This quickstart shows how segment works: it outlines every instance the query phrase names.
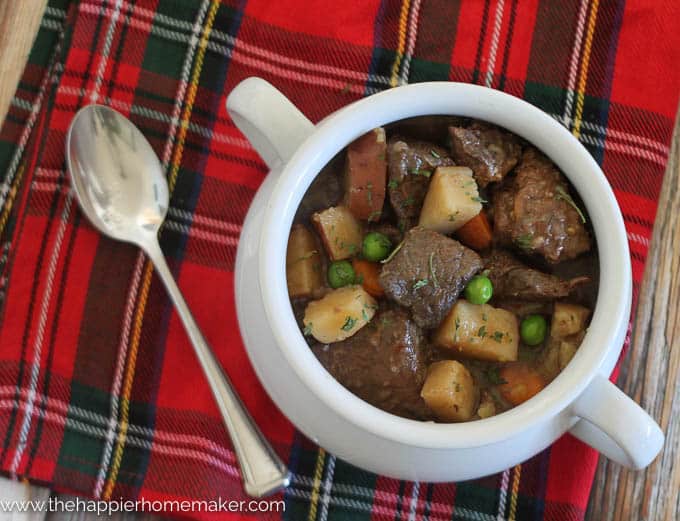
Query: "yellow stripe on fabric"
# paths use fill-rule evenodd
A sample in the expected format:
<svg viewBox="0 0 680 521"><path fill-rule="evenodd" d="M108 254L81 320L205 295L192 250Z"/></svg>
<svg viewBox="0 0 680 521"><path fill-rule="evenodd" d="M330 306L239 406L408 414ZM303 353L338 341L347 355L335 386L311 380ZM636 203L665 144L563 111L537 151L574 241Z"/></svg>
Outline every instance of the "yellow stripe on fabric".
<svg viewBox="0 0 680 521"><path fill-rule="evenodd" d="M519 486L521 477L521 473L522 465L520 464L514 467L514 474L512 486L511 490L511 494L510 511L508 521L515 521L519 491Z"/></svg>
<svg viewBox="0 0 680 521"><path fill-rule="evenodd" d="M128 359L121 403L121 409L120 431L117 439L110 473L103 496L105 500L110 499L117 480L124 449L128 427L129 404L134 376L137 353L141 336L141 330L154 266L147 260L145 264L142 287L140 294L139 304L136 312L132 342ZM180 130L176 149L172 161L172 169L168 181L171 195L175 186L184 146L188 126L198 87L208 41L220 4L219 0L212 1L201 38L187 97L187 101L180 124Z"/></svg>
<svg viewBox="0 0 680 521"><path fill-rule="evenodd" d="M590 57L592 48L592 44L595 30L599 0L594 0L592 6L588 22L587 32L580 77L577 89L577 97L576 112L574 120L574 127L572 132L575 137L580 137L580 131L582 120L586 87Z"/></svg>
<svg viewBox="0 0 680 521"><path fill-rule="evenodd" d="M7 222L13 206L15 198L18 192L22 177L25 170L25 163L22 163L21 167L20 167L8 193L4 208L0 217L0 235L4 230L5 226Z"/></svg>
<svg viewBox="0 0 680 521"><path fill-rule="evenodd" d="M400 15L398 33L398 46L394 64L391 73L390 84L393 88L398 85L398 75L400 66L405 50L407 34L407 27L410 4L410 0L404 0L402 4Z"/></svg>
<svg viewBox="0 0 680 521"><path fill-rule="evenodd" d="M317 507L319 496L319 491L326 453L323 448L319 447L315 468L313 486L311 494L310 507L308 518L308 521L313 521L316 519L317 511Z"/></svg>
<svg viewBox="0 0 680 521"><path fill-rule="evenodd" d="M145 265L139 303L134 319L132 339L127 362L120 405L121 416L120 423L120 430L117 439L110 472L103 495L103 500L110 500L119 472L129 424L129 406L138 350L140 342L144 313L149 294L153 265L147 261Z"/></svg>
<svg viewBox="0 0 680 521"><path fill-rule="evenodd" d="M171 162L172 168L168 179L170 191L174 189L180 165L189 122L198 87L201 72L208 41L220 3L219 1L214 1L211 5L201 39L199 43L199 48L193 73L190 80L189 89L187 96L187 100L180 124L177 146Z"/></svg>

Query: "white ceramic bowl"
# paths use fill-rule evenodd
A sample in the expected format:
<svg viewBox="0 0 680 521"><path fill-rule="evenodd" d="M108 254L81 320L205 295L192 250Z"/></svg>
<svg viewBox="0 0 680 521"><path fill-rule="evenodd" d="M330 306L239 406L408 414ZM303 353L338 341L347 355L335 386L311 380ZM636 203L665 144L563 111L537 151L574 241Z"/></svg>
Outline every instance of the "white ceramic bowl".
<svg viewBox="0 0 680 521"><path fill-rule="evenodd" d="M231 117L272 170L254 200L243 227L236 263L236 297L240 329L251 361L263 385L279 408L303 433L334 454L365 469L403 479L446 481L470 479L497 472L530 458L568 431L612 459L631 468L642 468L651 462L663 445L663 434L655 422L634 402L608 381L626 336L631 304L631 273L627 237L620 211L608 182L593 158L564 127L535 107L510 95L475 85L441 82L414 84L385 91L350 104L313 126L279 91L260 78L248 78L231 92L226 104ZM472 117L502 126L534 144L555 162L578 191L591 218L599 251L600 267L599 292L590 327L573 360L545 390L518 407L492 418L460 424L440 424L403 419L376 408L347 391L318 362L297 327L288 297L285 270L287 238L297 208L310 183L325 164L348 143L373 128L412 116L445 114Z"/></svg>

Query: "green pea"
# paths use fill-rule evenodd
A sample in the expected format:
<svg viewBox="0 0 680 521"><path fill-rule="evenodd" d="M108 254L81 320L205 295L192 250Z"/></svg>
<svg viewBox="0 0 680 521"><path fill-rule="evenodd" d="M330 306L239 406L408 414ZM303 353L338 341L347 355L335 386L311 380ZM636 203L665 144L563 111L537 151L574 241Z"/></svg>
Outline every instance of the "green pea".
<svg viewBox="0 0 680 521"><path fill-rule="evenodd" d="M364 238L362 246L362 255L367 260L376 262L383 260L389 256L392 246L390 239L386 236L378 232L369 232Z"/></svg>
<svg viewBox="0 0 680 521"><path fill-rule="evenodd" d="M334 289L353 284L355 280L355 272L350 262L346 260L332 262L329 266L327 275L329 284Z"/></svg>
<svg viewBox="0 0 680 521"><path fill-rule="evenodd" d="M546 319L540 315L529 315L522 320L520 327L520 333L522 341L529 346L535 346L541 344L544 340L546 336L548 327Z"/></svg>
<svg viewBox="0 0 680 521"><path fill-rule="evenodd" d="M479 305L484 304L490 300L493 294L493 286L491 281L486 275L477 275L470 280L465 289L465 296L468 301L474 304L478 304Z"/></svg>

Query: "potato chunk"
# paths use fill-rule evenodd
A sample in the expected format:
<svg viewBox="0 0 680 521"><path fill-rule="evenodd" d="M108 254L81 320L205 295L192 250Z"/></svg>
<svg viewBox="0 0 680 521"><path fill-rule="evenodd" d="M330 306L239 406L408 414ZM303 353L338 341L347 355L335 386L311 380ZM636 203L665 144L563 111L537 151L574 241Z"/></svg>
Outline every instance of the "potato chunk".
<svg viewBox="0 0 680 521"><path fill-rule="evenodd" d="M465 366L459 362L451 360L444 360L430 364L421 392L421 396L440 421L449 422L467 421L474 415L477 398L477 390L474 384L473 377Z"/></svg>
<svg viewBox="0 0 680 521"><path fill-rule="evenodd" d="M482 206L476 183L472 176L472 170L466 167L449 166L437 168L431 180L428 191L425 197L419 220L419 225L443 234L448 234L454 232L481 212Z"/></svg>
<svg viewBox="0 0 680 521"><path fill-rule="evenodd" d="M563 338L567 336L575 334L585 329L586 321L590 313L588 308L578 305L559 302L554 303L554 310L551 325L551 336L557 338Z"/></svg>
<svg viewBox="0 0 680 521"><path fill-rule="evenodd" d="M519 337L517 319L513 314L505 310L493 307L487 304L479 305L472 304L464 299L459 299L450 311L433 336L433 343L439 347L450 350L454 354L461 357L500 362L517 361Z"/></svg>
<svg viewBox="0 0 680 521"><path fill-rule="evenodd" d="M322 269L322 261L315 235L303 225L297 223L291 230L289 237L286 258L286 271L288 290L290 298L310 297L324 285Z"/></svg>
<svg viewBox="0 0 680 521"><path fill-rule="evenodd" d="M352 336L369 322L373 317L377 308L377 303L361 286L355 285L336 289L328 293L321 299L309 302L305 310L303 321L305 328L305 334L311 334L315 339L324 344L342 341Z"/></svg>
<svg viewBox="0 0 680 521"><path fill-rule="evenodd" d="M360 137L348 145L347 150L345 168L345 204L356 218L371 221L376 221L380 218L385 197L387 169L386 154L387 145L385 132L384 128L376 128Z"/></svg>
<svg viewBox="0 0 680 521"><path fill-rule="evenodd" d="M346 259L360 252L361 244L363 236L363 229L361 224L350 211L346 206L336 206L313 214L311 219L321 237L327 252L332 261Z"/></svg>

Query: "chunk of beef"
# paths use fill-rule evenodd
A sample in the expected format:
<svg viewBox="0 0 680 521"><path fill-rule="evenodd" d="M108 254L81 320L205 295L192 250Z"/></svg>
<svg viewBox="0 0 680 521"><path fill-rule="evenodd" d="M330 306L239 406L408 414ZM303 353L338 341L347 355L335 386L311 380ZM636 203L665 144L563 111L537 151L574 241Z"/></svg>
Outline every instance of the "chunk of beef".
<svg viewBox="0 0 680 521"><path fill-rule="evenodd" d="M429 184L430 178L436 168L440 166L454 166L453 160L448 156L447 151L443 148L428 142L393 138L388 141L387 155L388 163L388 190L391 204L402 226L407 229L413 226L417 221Z"/></svg>
<svg viewBox="0 0 680 521"><path fill-rule="evenodd" d="M312 348L314 353L325 368L346 388L362 399L381 409L403 417L425 420L433 417L420 395L420 391L426 374L428 356L422 331L403 309L379 311L368 324L353 336L343 341L329 345L317 345Z"/></svg>
<svg viewBox="0 0 680 521"><path fill-rule="evenodd" d="M370 231L378 232L384 235L389 238L393 246L395 246L401 242L403 238L403 232L396 227L386 222L379 222L381 223L370 224L368 228L369 233Z"/></svg>
<svg viewBox="0 0 680 521"><path fill-rule="evenodd" d="M450 132L452 156L457 164L467 166L473 170L474 176L478 184L483 187L492 182L501 181L509 171L517 165L521 154L521 146L517 137L512 134L490 125L479 122L475 122L467 128L459 127L449 127Z"/></svg>
<svg viewBox="0 0 680 521"><path fill-rule="evenodd" d="M495 241L502 245L513 245L526 253L540 254L551 264L574 258L591 248L591 239L571 198L566 180L554 165L544 156L532 147L523 154L521 164L517 167L515 176L507 179L501 190L495 193L493 198L494 234Z"/></svg>
<svg viewBox="0 0 680 521"><path fill-rule="evenodd" d="M413 318L418 325L424 328L435 328L449 311L469 280L479 271L482 265L481 258L475 252L456 241L438 233L421 227L414 227L407 232L399 250L390 261L384 265L380 277L380 282L387 296L400 305L411 308Z"/></svg>
<svg viewBox="0 0 680 521"><path fill-rule="evenodd" d="M508 252L501 250L494 250L485 260L485 268L493 285L494 298L509 298L533 301L540 301L551 300L568 296L575 288L591 281L588 277L577 277L567 280L530 268L521 262Z"/></svg>

